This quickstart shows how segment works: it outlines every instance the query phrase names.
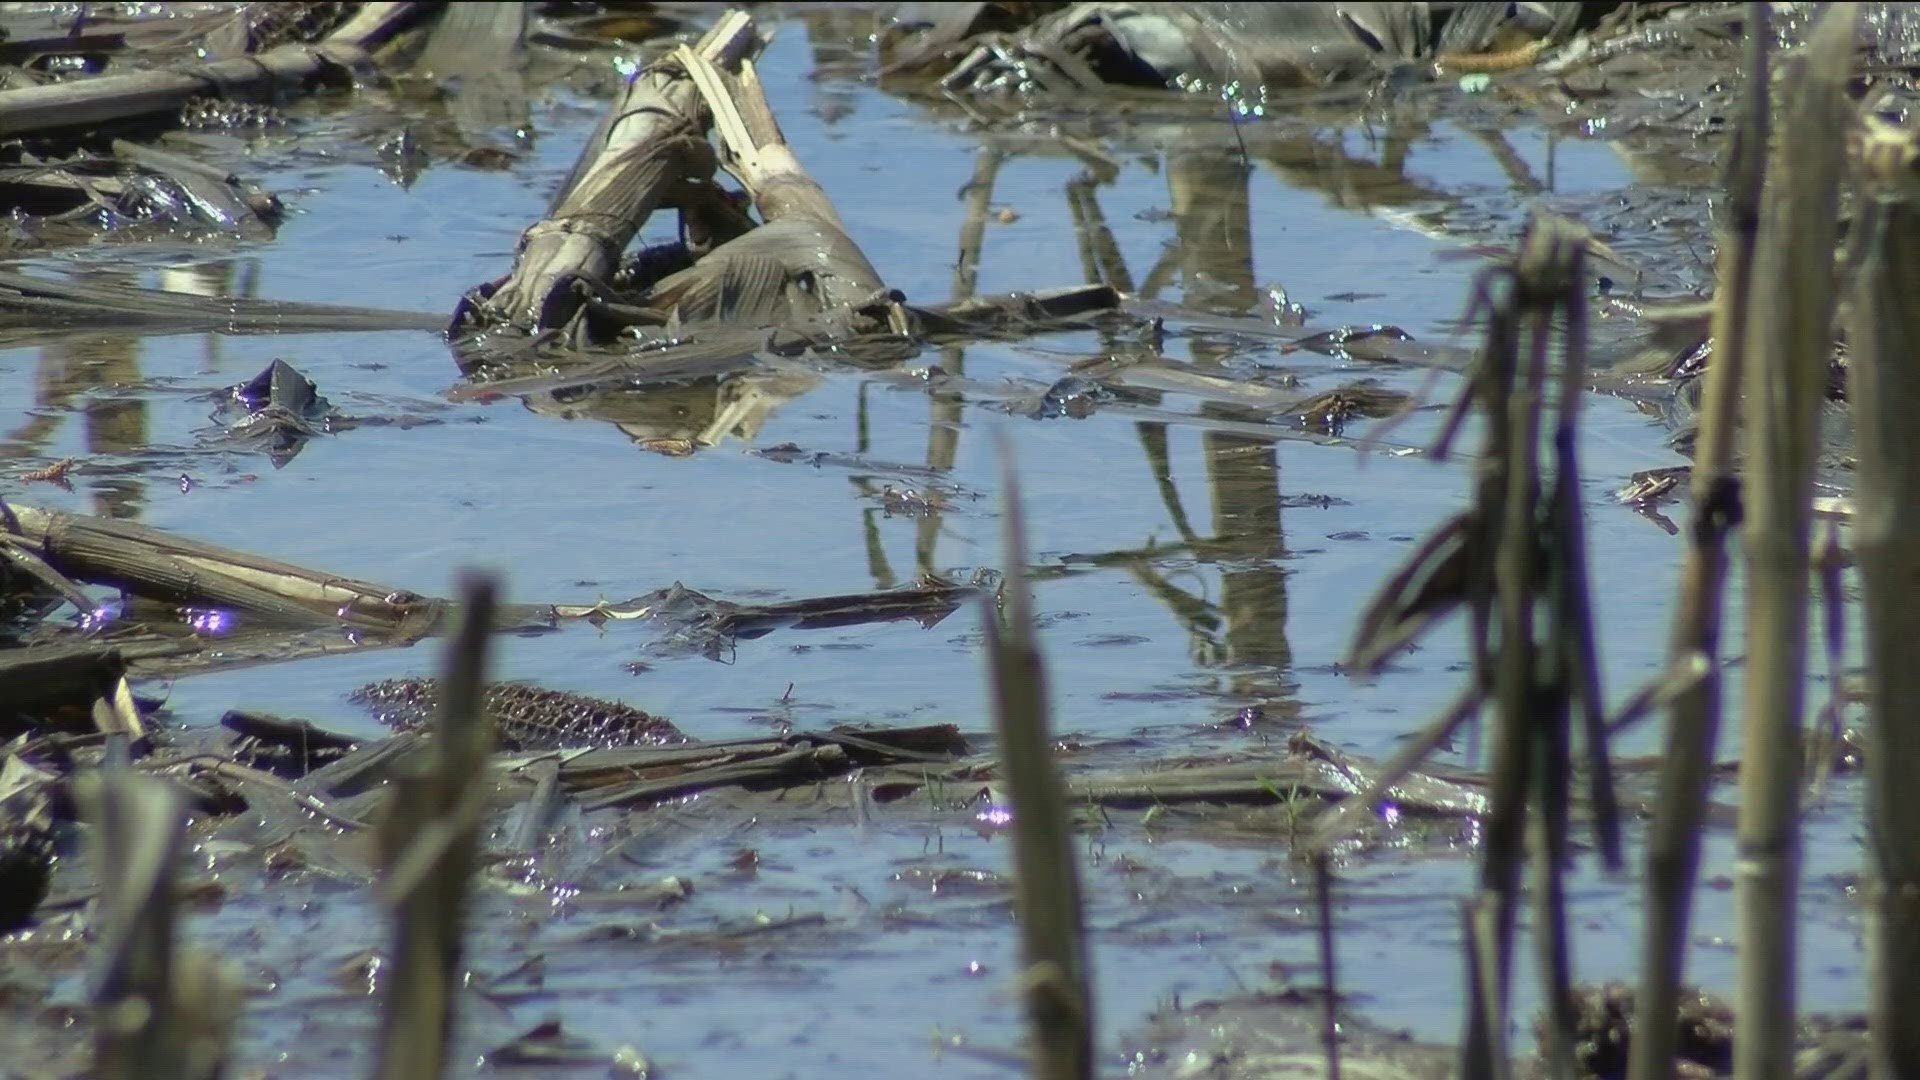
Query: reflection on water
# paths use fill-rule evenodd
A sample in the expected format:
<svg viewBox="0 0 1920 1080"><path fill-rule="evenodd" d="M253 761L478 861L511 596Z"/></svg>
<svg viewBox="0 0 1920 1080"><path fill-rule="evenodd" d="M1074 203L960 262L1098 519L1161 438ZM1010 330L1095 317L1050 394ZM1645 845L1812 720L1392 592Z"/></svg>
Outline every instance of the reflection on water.
<svg viewBox="0 0 1920 1080"><path fill-rule="evenodd" d="M0 436L0 461L13 462L68 457L84 460L79 475L91 496L91 512L115 518L140 519L151 483L161 482L150 475L157 439L151 421L151 388L141 362L149 339L101 325L39 329L27 326L10 331L16 341L44 340L34 352L32 404L17 423ZM156 276L166 290L204 296L258 297L259 261L250 258L207 260L165 267ZM222 335L202 335L198 376L217 376L222 368ZM65 417L77 413L80 417L80 445L67 453L57 452L55 444ZM91 271L88 280L124 286L145 286L140 270L121 272ZM163 371L161 378L176 378L186 373Z"/></svg>
<svg viewBox="0 0 1920 1080"><path fill-rule="evenodd" d="M751 443L769 416L783 404L807 392L819 382L817 377L798 371L767 375L751 374L703 378L680 384L636 390L598 388L530 396L526 401L532 412L568 419L590 418L611 423L641 448L680 457L702 448L717 446L728 439Z"/></svg>
<svg viewBox="0 0 1920 1080"><path fill-rule="evenodd" d="M136 390L142 379L140 368L141 340L130 336L111 335L94 338L71 337L41 348L35 378L35 417L8 438L5 452L11 457L46 454L48 439L60 414L78 409L83 418L83 452L111 459L131 458L149 447L148 402ZM94 512L111 517L137 519L142 511L144 480L135 474L100 476L89 480Z"/></svg>
<svg viewBox="0 0 1920 1080"><path fill-rule="evenodd" d="M1292 659L1286 636L1286 599L1278 453L1274 441L1210 430L1202 434L1208 504L1215 532L1210 538L1196 535L1175 479L1166 422L1137 423L1138 441L1180 545L1181 572L1165 568L1155 552L1126 549L1076 553L1077 561L1123 566L1189 636L1191 660L1200 668L1230 670L1226 694L1284 716L1294 688L1285 672ZM1233 314L1251 309L1256 297L1247 167L1240 155L1224 150L1161 160L1177 231L1143 291L1151 296L1176 279L1188 302ZM1095 161L1063 185L1084 279L1132 292L1133 278L1097 199L1098 190L1120 179L1119 169ZM975 296L985 234L998 176L1009 155L991 146L980 147L961 193L964 202L951 299ZM924 463L931 472L948 473L957 462L968 400L960 389L929 391ZM902 578L888 560L880 529L884 508L860 510L865 549L875 588L890 588ZM915 573L933 573L945 564L939 546L944 516L936 509L916 516L914 549ZM1238 350L1233 344L1189 338L1190 359L1199 367L1217 369ZM854 447L862 455L870 450L871 384L862 384L857 400ZM951 377L966 375L966 347L950 344L932 361ZM1194 419L1259 420L1206 404ZM1120 328L1102 328L1100 338L1111 352L1121 351ZM875 481L856 475L854 484L870 495ZM1217 590L1199 570L1202 566L1217 572Z"/></svg>
<svg viewBox="0 0 1920 1080"><path fill-rule="evenodd" d="M1141 294L1150 298L1158 295L1168 275L1177 271L1184 297L1193 306L1235 315L1250 310L1255 300L1248 166L1239 157L1219 151L1184 155L1164 162L1176 234L1166 256L1147 276Z"/></svg>
<svg viewBox="0 0 1920 1080"><path fill-rule="evenodd" d="M114 456L131 455L147 445L147 406L140 400L111 400L92 397L83 406L85 418L86 448L90 454ZM94 511L105 516L130 519L140 518L143 485L136 476L107 476L93 481ZM129 375L137 375L137 348L110 350L119 355L119 367ZM101 373L112 378L110 369Z"/></svg>
<svg viewBox="0 0 1920 1080"><path fill-rule="evenodd" d="M1008 168L1065 151L1080 166L1052 181L1060 216L1045 245L1074 253L1080 278L1155 297L1175 293L1190 307L1233 315L1257 311L1272 270L1272 211L1256 214L1255 176L1277 177L1289 190L1318 192L1343 210L1447 206L1452 196L1406 175L1411 151L1432 133L1418 114L1396 110L1355 142L1351 132L1287 127L1216 130L1204 146L1184 131L1182 145L1127 163L1087 139L1041 144L985 135L971 148L961 182L933 186L958 193L957 249L951 268L949 300L978 295L983 266L1005 275L1019 252L987 245ZM1293 699L1279 447L1254 433L1273 417L1218 402L1183 403L1177 395L1148 390L1139 398L1179 419L1134 422L1133 438L1161 511L1179 544L1077 549L1077 560L1123 568L1186 637L1188 660L1200 671L1222 673L1216 691L1251 704L1285 704ZM533 395L525 403L536 416L606 422L632 444L671 457L761 441L789 410L830 406L807 404L836 382L830 369L797 365L769 369L749 365L731 374L640 388L605 385ZM130 457L153 437L143 397L102 392L139 383L137 338L98 338L47 347L40 376L42 409L14 435L15 455L44 453L59 410L80 401L88 454ZM938 498L938 482L912 494L912 513L900 514L888 491L898 478L855 470L846 475L866 579L877 588L979 560L978 536ZM977 397L969 387L969 347L949 344L915 361L951 377L951 384L928 390L917 461L928 476L946 477L964 468ZM899 438L898 396L862 381L855 392L847 449L884 458L875 431ZM168 286L192 292L258 294L261 263L253 259L203 263L165 272ZM1225 377L1245 368L1250 347L1223 335L1173 336L1185 366ZM1138 213L1110 217L1104 202L1137 205L1149 184L1159 187L1168 236L1150 261L1139 259L1139 221L1160 232L1160 218ZM1537 187L1529 164L1496 132L1480 129L1473 137L1518 191ZM103 513L138 516L143 483L131 474L99 478L93 490ZM851 62L837 24L810 40L816 69ZM1139 351L1130 328L1106 324L1095 331L1095 345L1107 355ZM911 518L911 567L897 564L889 545L896 515ZM1304 256L1338 254L1291 250L1278 268L1297 285L1320 267ZM1178 466L1175 445L1182 431L1199 434L1199 474ZM219 368L224 338L208 336L204 370ZM1070 274L1036 279L1029 269L1028 285L1070 285ZM1019 200L1034 215L1035 189L1022 177ZM958 509L968 519L993 510L969 502ZM815 119L832 128L843 114L831 108ZM1192 511L1205 506L1211 526L1195 526ZM858 96L828 80L835 100ZM892 251L894 265L923 253ZM778 581L783 590L806 591L800 582ZM495 128L516 118L503 112L490 121ZM1075 264L1042 260L1059 272Z"/></svg>

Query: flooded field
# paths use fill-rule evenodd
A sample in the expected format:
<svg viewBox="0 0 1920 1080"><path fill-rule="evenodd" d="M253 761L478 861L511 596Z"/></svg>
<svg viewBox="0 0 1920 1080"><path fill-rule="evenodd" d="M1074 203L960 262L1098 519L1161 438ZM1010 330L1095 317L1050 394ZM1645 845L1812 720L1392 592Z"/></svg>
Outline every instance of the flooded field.
<svg viewBox="0 0 1920 1080"><path fill-rule="evenodd" d="M1424 455L1460 385L1455 372L1291 345L1315 330L1383 325L1435 346L1470 346L1458 323L1477 274L1539 206L1586 221L1642 278L1618 291L1679 298L1711 288L1706 208L1715 144L1677 126L1630 138L1504 97L1439 86L1404 95L1271 97L1258 117L1178 101L984 115L875 84L870 12L827 5L768 5L754 13L771 40L757 66L786 137L884 281L915 304L1107 281L1161 317L932 346L889 366L804 358L573 408L565 395L474 400L441 332L158 334L102 322L0 348L0 488L10 501L125 520L427 596L450 596L460 567L496 569L513 603L595 605L673 586L746 605L896 589L931 574L961 583L1002 565L1002 448L1017 470L1054 719L1068 769L1126 769L1191 758L1280 759L1299 730L1358 757L1383 759L1457 696L1470 660L1463 633L1443 629L1368 682L1342 668L1360 610L1413 545L1465 505L1473 462ZM642 1055L663 1074L1015 1076L1022 1033L1008 843L964 782L880 804L857 774L783 792L707 792L632 811L567 809L528 869L484 874L474 901L456 1062L602 1076L615 1054ZM504 274L639 53L606 48L531 86L524 115L478 121L455 94L415 81L289 101L283 126L193 139L190 153L280 196L287 216L268 236L164 235L125 222L89 242L7 259L26 275L450 316L464 291ZM1202 1075L1147 1019L1178 1005L1318 982L1311 880L1277 811L1087 811L1081 841L1104 1074ZM630 704L701 740L757 739L842 725L956 725L974 752L994 745L979 599L924 618L743 634L715 650L676 648L656 622L612 620L496 636L492 675ZM344 837L331 867L274 865L245 835L195 835L182 934L238 966L247 992L232 1075L327 1076L366 1072L388 921ZM1391 828L1335 864L1342 989L1375 1025L1449 1043L1461 1024L1460 901L1473 889L1476 821ZM1582 404L1587 520L1606 696L1617 703L1662 671L1683 540L1613 496L1634 472L1682 463L1670 415L1634 395L1592 394ZM258 709L363 739L387 732L349 693L368 682L437 672L441 646L428 643L134 680L169 728L214 728L229 709ZM1815 1011L1861 1007L1860 781L1836 776L1805 821L1802 1002ZM71 1061L52 1035L87 999L86 968L61 916L0 941L7 1058L54 1076ZM1583 856L1570 883L1576 967L1582 980L1632 979L1638 938L1638 857L1612 878ZM345 421L277 452L234 438L217 414L223 394L279 360L299 369ZM1711 990L1732 985L1732 830L1720 827L1707 838L1690 976ZM1276 393L1329 391L1361 381L1429 403L1391 422L1355 415L1332 433L1264 407ZM1067 375L1144 348L1157 358L1123 386L1072 400ZM1625 734L1616 754L1656 754L1658 724ZM1596 355L1623 354L1631 332L1600 319ZM70 489L18 478L71 457ZM1472 735L1439 759L1466 769L1482 759ZM555 1018L573 1042L513 1040ZM1522 971L1514 1015L1532 1017L1534 980Z"/></svg>

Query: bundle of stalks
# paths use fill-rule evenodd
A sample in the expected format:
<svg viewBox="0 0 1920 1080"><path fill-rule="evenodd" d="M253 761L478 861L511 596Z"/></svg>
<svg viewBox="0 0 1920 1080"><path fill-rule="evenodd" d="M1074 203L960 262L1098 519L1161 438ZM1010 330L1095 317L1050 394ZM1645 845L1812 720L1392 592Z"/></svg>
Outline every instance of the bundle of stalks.
<svg viewBox="0 0 1920 1080"><path fill-rule="evenodd" d="M1597 849L1609 869L1621 864L1620 840L1590 610L1576 440L1578 413L1586 378L1586 234L1562 219L1539 215L1530 222L1515 260L1492 269L1478 282L1473 311L1487 321L1486 346L1433 451L1444 459L1470 410L1480 410L1486 438L1471 507L1428 539L1363 614L1350 661L1360 672L1377 672L1386 658L1451 610L1464 606L1469 613L1474 675L1458 702L1408 744L1365 793L1344 803L1317 828L1314 844L1323 851L1452 733L1491 699L1494 721L1492 780L1479 890L1467 907L1468 1012L1460 1062L1461 1076L1503 1077L1509 1067L1504 1035L1522 867L1532 853L1535 932L1547 1006L1545 1047L1551 1076L1574 1076L1575 1013L1561 878L1570 858L1569 813L1574 781L1574 721L1579 715L1586 755L1587 796Z"/></svg>

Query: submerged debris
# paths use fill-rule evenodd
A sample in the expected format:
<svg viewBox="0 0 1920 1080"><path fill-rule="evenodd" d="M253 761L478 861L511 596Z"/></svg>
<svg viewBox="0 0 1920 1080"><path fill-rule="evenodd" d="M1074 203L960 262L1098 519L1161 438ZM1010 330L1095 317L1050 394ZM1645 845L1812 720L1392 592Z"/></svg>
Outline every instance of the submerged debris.
<svg viewBox="0 0 1920 1080"><path fill-rule="evenodd" d="M1073 4L1039 20L1018 34L978 33L971 22L946 16L932 21L904 17L880 42L887 72L941 70L941 60L963 53L938 79L946 91L1034 93L1093 90L1112 85L1155 86L1229 98L1245 111L1257 108L1268 90L1324 85L1404 69L1430 78L1436 68L1451 72L1506 70L1530 65L1543 48L1595 24L1619 5L1567 3L1479 5L1392 4L1324 5L1228 3L1131 4L1106 1ZM1415 60L1431 61L1425 71L1404 66Z"/></svg>
<svg viewBox="0 0 1920 1080"><path fill-rule="evenodd" d="M913 619L925 628L939 624L965 600L990 584L990 576L978 572L972 581L962 585L930 574L907 586L874 592L813 597L762 604L741 604L716 599L679 583L617 604L604 602L589 607L557 606L552 610L561 618L584 618L597 624L609 620L645 620L663 628L662 636L649 647L656 654L698 653L712 659L722 659L738 640L753 640L779 629L820 629ZM918 492L915 500L906 500L895 490L898 513L907 513L914 504L922 513L940 509Z"/></svg>
<svg viewBox="0 0 1920 1080"><path fill-rule="evenodd" d="M61 278L0 271L0 344L14 345L38 341L56 330L92 328L109 319L120 329L137 329L146 333L287 333L329 331L439 329L440 320L409 312L226 296L208 296L164 290L139 288L90 278Z"/></svg>
<svg viewBox="0 0 1920 1080"><path fill-rule="evenodd" d="M1634 473L1626 484L1616 491L1615 496L1620 502L1637 507L1650 507L1677 497L1679 488L1691 477L1691 466L1671 466L1644 470Z"/></svg>
<svg viewBox="0 0 1920 1080"><path fill-rule="evenodd" d="M1369 379L1310 396L1294 407L1294 415L1307 427L1338 435L1343 431L1347 423L1356 417L1375 418L1386 417L1400 410L1409 400L1409 394L1382 387Z"/></svg>
<svg viewBox="0 0 1920 1080"><path fill-rule="evenodd" d="M1297 732L1289 741L1289 754L1280 758L1236 758L1219 761L1188 761L1144 770L1072 776L1068 785L1073 797L1108 807L1147 807L1200 803L1261 805L1309 798L1336 801L1365 792L1380 774L1380 764L1351 756L1304 732ZM1486 779L1480 775L1437 767L1424 771L1410 772L1387 788L1383 819L1396 822L1404 816L1476 817L1487 813Z"/></svg>
<svg viewBox="0 0 1920 1080"><path fill-rule="evenodd" d="M231 709L221 717L221 726L241 736L234 748L235 759L243 764L285 777L299 777L342 758L358 745L358 740L317 727L307 721L285 718L266 713Z"/></svg>
<svg viewBox="0 0 1920 1080"><path fill-rule="evenodd" d="M334 413L331 403L318 393L317 385L284 360L276 359L269 367L249 381L225 389L214 417L226 424L227 436L262 447L277 469L291 460L310 437L331 432Z"/></svg>
<svg viewBox="0 0 1920 1080"><path fill-rule="evenodd" d="M287 122L279 109L269 104L231 101L217 98L195 97L181 107L180 122L184 128L199 130L215 129L220 130L254 129L282 126Z"/></svg>
<svg viewBox="0 0 1920 1080"><path fill-rule="evenodd" d="M679 743L687 740L671 722L622 703L520 683L494 682L485 689L485 707L494 719L503 746L525 751L579 748L609 748ZM351 699L371 710L382 723L408 731L428 726L440 704L437 680L412 677L376 682L353 691Z"/></svg>
<svg viewBox="0 0 1920 1080"><path fill-rule="evenodd" d="M53 777L10 754L0 764L0 935L26 924L48 890L54 857Z"/></svg>
<svg viewBox="0 0 1920 1080"><path fill-rule="evenodd" d="M1618 982L1599 986L1581 986L1574 991L1577 1013L1575 1057L1582 1078L1609 1080L1626 1077L1635 1021L1634 995L1631 988ZM1731 1074L1733 1051L1733 1016L1729 1006L1697 989L1687 989L1681 996L1677 1028L1677 1075L1692 1076L1718 1076ZM1547 1036L1544 1021L1535 1028L1543 1041Z"/></svg>
<svg viewBox="0 0 1920 1080"><path fill-rule="evenodd" d="M337 11L313 20L307 12L341 5L235 5L213 14L230 16L224 26L195 25L183 34L165 17L150 19L152 45L171 29L172 64L154 66L157 50L148 48L125 64L115 55L126 39L100 40L113 46L60 65L64 74L93 77L22 85L10 82L0 93L0 133L10 136L68 134L110 122L174 114L195 98L266 95L279 88L339 77L368 62L368 53L429 11L430 5L413 3L364 4L352 17L337 21ZM317 47L309 48L293 39L325 33ZM132 5L166 13L170 5ZM69 34L90 23L84 15L69 30Z"/></svg>
<svg viewBox="0 0 1920 1080"><path fill-rule="evenodd" d="M885 484L879 493L878 497L886 516L920 517L938 513L946 508L946 500L941 494L930 489L917 489Z"/></svg>
<svg viewBox="0 0 1920 1080"><path fill-rule="evenodd" d="M1299 338L1281 347L1280 352L1284 354L1300 350L1316 352L1343 360L1385 361L1399 359L1391 347L1392 343L1413 341L1413 336L1397 326L1375 324L1362 326L1345 326Z"/></svg>
<svg viewBox="0 0 1920 1080"><path fill-rule="evenodd" d="M1126 1036L1130 1076L1177 1078L1207 1077L1211 1080L1276 1080L1283 1077L1319 1077L1328 1075L1326 1051L1321 1041L1327 999L1322 990L1284 986L1225 999L1182 1003L1178 994L1155 1011L1141 1029ZM1382 1030L1354 1011L1342 1007L1339 1028L1340 1075L1375 1080L1448 1080L1455 1076L1452 1047L1416 1040L1406 1033Z"/></svg>
<svg viewBox="0 0 1920 1080"><path fill-rule="evenodd" d="M0 156L0 211L9 211L25 233L45 241L56 238L55 225L78 236L131 230L141 238L155 233L186 234L213 231L251 239L270 239L282 212L277 198L223 171L180 154L116 139L109 154L83 150L65 157L41 157L14 146Z"/></svg>
<svg viewBox="0 0 1920 1080"><path fill-rule="evenodd" d="M723 787L769 790L805 786L861 768L885 773L890 766L905 770L912 778L894 786L891 794L929 783L929 769L971 771L954 758L967 751L967 743L954 725L938 724L899 728L837 728L827 731L791 732L778 738L685 743L677 746L595 749L568 758L559 768L556 780L574 794L582 810L641 805ZM878 784L872 789L875 802L888 801Z"/></svg>
<svg viewBox="0 0 1920 1080"><path fill-rule="evenodd" d="M77 459L68 457L61 459L43 468L30 470L19 475L21 482L45 482L54 484L70 491L72 486L67 476L77 463Z"/></svg>
<svg viewBox="0 0 1920 1080"><path fill-rule="evenodd" d="M1046 392L1030 415L1039 419L1050 419L1064 416L1076 419L1083 419L1093 414L1102 403L1112 400L1113 394L1111 390L1095 380L1076 375L1068 375L1055 382Z"/></svg>

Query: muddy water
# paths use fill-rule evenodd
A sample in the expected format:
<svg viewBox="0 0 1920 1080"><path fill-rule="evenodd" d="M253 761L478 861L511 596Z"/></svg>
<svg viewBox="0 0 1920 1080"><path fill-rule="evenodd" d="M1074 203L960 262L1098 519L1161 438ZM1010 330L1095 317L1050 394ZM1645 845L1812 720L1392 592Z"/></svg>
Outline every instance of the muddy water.
<svg viewBox="0 0 1920 1080"><path fill-rule="evenodd" d="M18 458L126 461L124 474L82 477L70 496L37 486L37 501L127 517L360 578L441 594L463 563L499 568L514 600L585 603L640 594L676 581L731 600L870 590L999 560L997 438L1012 446L1042 579L1037 594L1058 727L1118 759L1280 748L1298 724L1355 753L1382 755L1456 693L1465 660L1456 632L1441 632L1370 686L1337 669L1358 607L1418 537L1461 505L1467 473L1420 458L1253 437L1232 410L1169 393L1144 406L1041 421L893 377L832 371L752 379L743 421L713 428L723 404L711 384L660 393L634 429L531 412L516 402L449 404L455 368L435 335L132 338L103 331L65 344L0 353L5 446ZM995 136L845 78L845 51L786 22L761 68L787 134L888 283L925 302L954 295L969 183L991 180L991 210L971 287L982 293L1079 283L1088 191L1137 290L1219 312L1268 312L1281 291L1320 324L1391 322L1421 338L1445 338L1479 264L1444 254L1511 233L1527 200L1586 210L1690 195L1641 186L1613 148L1507 120L1493 140L1471 102L1384 139L1377 125L1279 119L1242 125L1138 119L1098 143L1113 167L1091 188L1044 118ZM812 1075L847 1066L959 1076L1005 1075L1005 1065L971 1048L1013 1046L1019 1033L1005 845L949 793L868 814L839 786L789 808L695 800L642 823L586 820L557 866L590 884L580 896L488 894L471 956L491 992L471 1003L464 1052L475 1056L549 1015L605 1049L630 1042L678 1075ZM38 265L188 289L197 281L271 297L442 311L472 284L499 275L598 116L595 99L557 90L536 100L531 136L491 133L524 155L504 173L436 163L405 188L385 175L368 135L382 99L307 103L290 131L232 151L239 168L297 210L270 244L99 247ZM502 674L632 702L705 739L846 722L953 721L971 733L989 730L976 611L940 622L779 633L743 643L724 661L653 654L646 630L618 624L499 641ZM1278 838L1222 841L1120 821L1087 835L1102 1027L1117 1036L1159 1003L1313 978L1309 899ZM367 898L320 881L293 881L190 922L262 985L242 1057L279 1075L331 1074L364 1053L365 985L342 991L336 966L383 940ZM1356 857L1341 873L1344 979L1377 1020L1444 1039L1457 1024L1457 901L1471 885L1469 837ZM1681 543L1608 498L1631 471L1676 462L1660 423L1617 398L1591 398L1583 423L1607 691L1617 700L1658 670ZM348 730L372 730L345 695L366 680L431 671L437 651L428 647L202 675L160 688L176 721L204 725L232 706L255 706ZM210 448L207 393L249 377L278 356L306 372L344 413L395 420L314 440L282 468L247 450ZM1839 879L1856 865L1857 792L1842 781L1809 826L1806 995L1811 1007L1844 1007L1860 999L1857 925ZM1170 322L1167 357L1233 376L1293 374L1310 390L1365 377L1445 401L1456 382L1232 340ZM1116 342L1086 331L928 352L915 361L1029 397ZM1574 885L1579 970L1594 978L1630 976L1638 889L1588 873ZM1731 981L1730 891L1705 889L1695 975L1722 988ZM667 875L693 880L694 898L666 910L605 892ZM641 451L636 438L717 429L719 444L682 460ZM696 943L639 940L651 932L735 932L758 915L801 926ZM864 459L860 468L775 461L753 452L783 444ZM938 514L893 513L879 493L886 484L939 493ZM1393 443L1421 444L1438 418L1425 411L1391 432ZM1731 874L1731 838L1714 838L1705 876ZM258 868L208 855L242 895ZM635 835L609 859L594 828ZM1675 253L1634 232L1620 246ZM1251 708L1251 727L1218 726Z"/></svg>

